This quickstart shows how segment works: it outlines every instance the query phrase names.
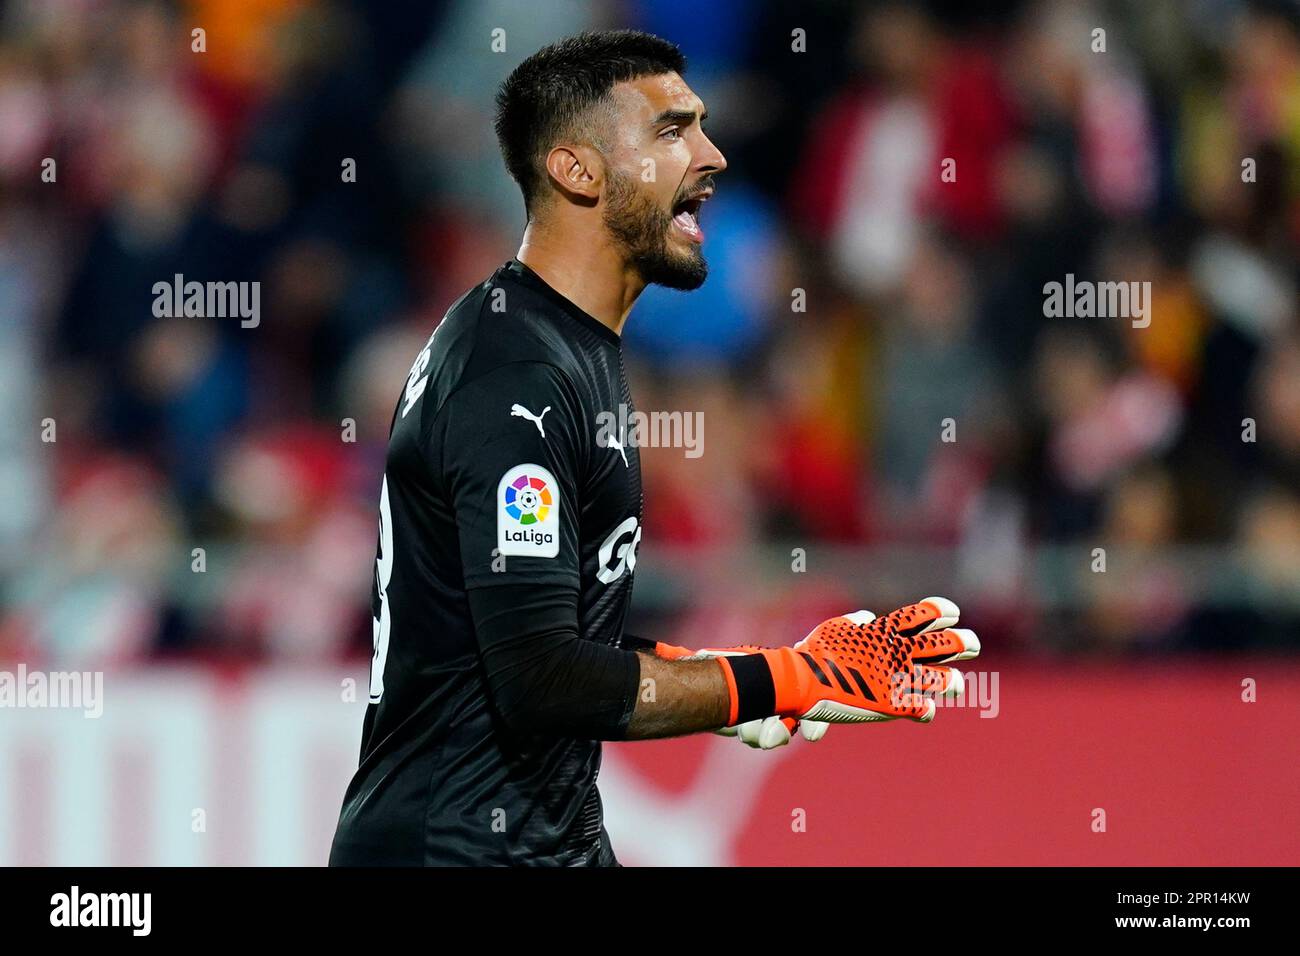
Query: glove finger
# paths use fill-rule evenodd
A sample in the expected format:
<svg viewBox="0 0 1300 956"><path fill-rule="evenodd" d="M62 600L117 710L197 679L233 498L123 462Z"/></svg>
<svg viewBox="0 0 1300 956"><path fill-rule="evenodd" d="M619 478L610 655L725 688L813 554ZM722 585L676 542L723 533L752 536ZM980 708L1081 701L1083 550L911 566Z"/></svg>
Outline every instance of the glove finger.
<svg viewBox="0 0 1300 956"><path fill-rule="evenodd" d="M796 722L790 719L774 716L762 719L758 719L741 724L737 729L741 740L751 747L767 750L788 744L791 739L791 732Z"/></svg>
<svg viewBox="0 0 1300 956"><path fill-rule="evenodd" d="M923 696L937 696L954 697L964 692L964 678L961 671L950 667L940 666L924 666L919 668L912 690L919 690Z"/></svg>
<svg viewBox="0 0 1300 956"><path fill-rule="evenodd" d="M774 716L763 720L761 725L760 746L764 751L789 744L792 738L793 729L799 723L793 719Z"/></svg>
<svg viewBox="0 0 1300 956"><path fill-rule="evenodd" d="M981 648L980 641L973 630L962 628L948 628L942 630L926 633L916 638L911 654L912 662L923 665L940 664L973 659L979 655Z"/></svg>
<svg viewBox="0 0 1300 956"><path fill-rule="evenodd" d="M755 719L736 726L734 729L742 742L751 747L755 748L759 748L759 739L761 732L762 719Z"/></svg>
<svg viewBox="0 0 1300 956"><path fill-rule="evenodd" d="M823 721L807 720L798 722L799 731L805 740L811 743L822 739L829 728L829 724Z"/></svg>
<svg viewBox="0 0 1300 956"><path fill-rule="evenodd" d="M895 709L895 716L919 722L927 723L933 720L937 707L933 700L920 694L909 693L901 695Z"/></svg>
<svg viewBox="0 0 1300 956"><path fill-rule="evenodd" d="M957 623L960 611L957 605L950 600L942 597L929 597L920 602L902 607L887 614L884 619L900 636L909 637L950 627Z"/></svg>

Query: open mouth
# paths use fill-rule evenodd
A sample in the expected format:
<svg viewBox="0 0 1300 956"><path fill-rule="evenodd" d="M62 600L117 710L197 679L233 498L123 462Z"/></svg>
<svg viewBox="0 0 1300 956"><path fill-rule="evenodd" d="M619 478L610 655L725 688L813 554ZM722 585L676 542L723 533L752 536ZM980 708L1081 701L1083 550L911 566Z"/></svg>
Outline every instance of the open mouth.
<svg viewBox="0 0 1300 956"><path fill-rule="evenodd" d="M673 223L690 240L698 243L703 241L704 235L699 223L698 215L701 207L708 197L708 192L680 202L673 207Z"/></svg>

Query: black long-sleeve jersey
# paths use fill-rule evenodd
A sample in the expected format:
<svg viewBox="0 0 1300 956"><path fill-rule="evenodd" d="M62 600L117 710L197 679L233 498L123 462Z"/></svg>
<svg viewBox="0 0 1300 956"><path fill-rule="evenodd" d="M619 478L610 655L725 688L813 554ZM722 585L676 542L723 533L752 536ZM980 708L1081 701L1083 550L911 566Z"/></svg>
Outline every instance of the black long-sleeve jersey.
<svg viewBox="0 0 1300 956"><path fill-rule="evenodd" d="M537 732L511 724L496 686L510 686L483 644L483 607L527 630L535 594L538 608L570 607L579 639L618 648L627 612L640 534L642 495L638 451L617 428L633 412L618 335L551 288L525 265L513 259L453 305L415 361L395 409L380 500L380 528L373 596L374 649L359 768L349 785L330 856L331 865L580 865L612 862L596 785L602 749L597 739ZM611 724L625 727L635 701L636 665L601 702ZM501 667L523 671L528 661L515 656Z"/></svg>

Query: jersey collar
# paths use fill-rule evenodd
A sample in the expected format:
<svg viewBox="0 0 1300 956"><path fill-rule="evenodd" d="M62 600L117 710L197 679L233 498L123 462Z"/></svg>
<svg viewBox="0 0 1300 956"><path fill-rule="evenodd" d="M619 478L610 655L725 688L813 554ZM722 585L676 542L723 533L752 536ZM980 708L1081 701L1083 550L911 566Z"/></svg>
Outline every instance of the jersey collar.
<svg viewBox="0 0 1300 956"><path fill-rule="evenodd" d="M616 332L580 308L573 302L551 287L535 272L516 258L512 258L502 268L514 277L553 302L573 318L604 340L617 347L621 347L621 338Z"/></svg>

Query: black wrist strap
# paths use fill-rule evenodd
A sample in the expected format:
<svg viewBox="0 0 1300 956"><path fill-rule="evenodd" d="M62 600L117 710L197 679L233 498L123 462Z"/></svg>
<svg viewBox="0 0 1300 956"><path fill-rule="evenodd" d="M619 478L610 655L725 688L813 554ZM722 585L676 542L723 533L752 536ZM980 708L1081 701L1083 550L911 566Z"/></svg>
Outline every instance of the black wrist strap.
<svg viewBox="0 0 1300 956"><path fill-rule="evenodd" d="M730 667L735 681L737 704L737 724L772 716L775 712L775 686L770 667L762 653L724 658Z"/></svg>

